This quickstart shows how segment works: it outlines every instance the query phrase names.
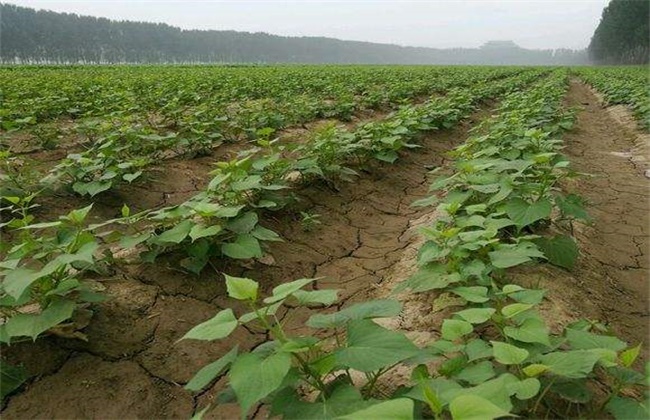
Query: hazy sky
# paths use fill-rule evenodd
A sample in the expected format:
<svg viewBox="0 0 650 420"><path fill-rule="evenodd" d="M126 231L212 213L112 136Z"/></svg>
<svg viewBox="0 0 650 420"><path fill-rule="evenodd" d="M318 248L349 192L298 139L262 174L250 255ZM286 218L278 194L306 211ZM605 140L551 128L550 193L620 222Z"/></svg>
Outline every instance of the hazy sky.
<svg viewBox="0 0 650 420"><path fill-rule="evenodd" d="M31 0L10 0L5 3L63 12L69 12L121 20L133 20L165 23L187 29L228 29L255 32L265 32L282 35L328 36L344 39L433 47L476 47L489 40L512 40L525 48L585 48L609 0L435 0L423 1L401 0L382 1L372 0L338 1L281 1L273 0L239 1L191 0L179 1L137 0L88 0L66 1Z"/></svg>

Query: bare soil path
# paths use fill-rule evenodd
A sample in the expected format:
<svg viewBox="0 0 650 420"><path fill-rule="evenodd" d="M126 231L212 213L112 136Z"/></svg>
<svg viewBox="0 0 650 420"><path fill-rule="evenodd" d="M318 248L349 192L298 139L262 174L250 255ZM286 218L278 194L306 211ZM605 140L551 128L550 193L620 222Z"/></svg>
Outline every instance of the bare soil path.
<svg viewBox="0 0 650 420"><path fill-rule="evenodd" d="M267 337L254 331L238 332L227 342L175 342L193 326L213 316L221 308L234 305L225 296L225 286L221 275L213 271L198 278L176 271L170 261L163 261L154 265L123 267L113 278L101 279L112 299L102 305L87 328L88 342L51 337L13 346L6 356L10 362L24 364L36 378L20 393L10 398L2 413L4 419L33 418L189 418L197 406L202 407L223 384L219 383L205 394L193 396L181 387L203 366L218 358L236 344L242 349L249 349L263 342ZM301 209L320 215L321 224L305 232L296 214L284 214L266 220L264 224L280 233L287 241L273 244L267 266L260 263L246 267L231 264L218 267L222 272L250 277L261 281L268 290L279 283L307 276L324 276L314 287L340 289L341 305L372 295L390 267L397 261L408 242L403 235L408 229L410 221L422 214L409 206L413 201L425 195L428 187L427 174L430 168L445 163L444 153L464 140L472 123L485 117L486 112L478 112L455 130L437 132L422 138L422 148L406 154L394 165L369 165L355 182L338 185L338 192L325 185L312 185L297 193L301 201ZM284 312L287 328L298 330L312 313L303 309ZM233 418L239 415L234 405L222 405L207 418Z"/></svg>
<svg viewBox="0 0 650 420"><path fill-rule="evenodd" d="M642 356L638 362L649 360L650 282L650 180L644 174L648 147L641 147L641 142L647 142L650 137L638 131L634 126L621 124L621 119L605 108L588 86L575 80L571 84L565 101L565 105L579 108L575 127L564 135L565 152L574 170L586 174L566 182L562 186L566 193L578 194L587 201L586 208L592 219L590 224L577 224L574 232L581 254L572 273L546 264L518 270L513 274L517 283L548 289L545 312L555 329L573 320L585 318L602 322L631 345L643 343Z"/></svg>
<svg viewBox="0 0 650 420"><path fill-rule="evenodd" d="M631 343L643 342L647 350L649 318L650 218L650 180L644 174L644 169L639 163L648 159L647 148L639 148L638 140L644 137L633 127L621 125L599 102L597 97L584 84L573 81L567 98L570 105L583 107L583 111L579 112L576 128L565 136L566 151L574 169L594 176L580 178L573 186L581 196L588 200L588 210L593 219L593 224L577 231L577 237L583 257L575 275L584 293L583 299L588 300L598 308L599 318L610 324Z"/></svg>

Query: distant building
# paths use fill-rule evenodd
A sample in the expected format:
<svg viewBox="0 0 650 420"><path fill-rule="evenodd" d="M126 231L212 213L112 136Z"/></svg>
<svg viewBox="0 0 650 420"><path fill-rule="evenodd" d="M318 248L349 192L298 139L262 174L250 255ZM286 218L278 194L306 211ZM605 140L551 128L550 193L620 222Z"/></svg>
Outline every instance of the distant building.
<svg viewBox="0 0 650 420"><path fill-rule="evenodd" d="M516 43L510 40L494 40L484 43L479 49L487 49L491 50L502 49L522 49Z"/></svg>

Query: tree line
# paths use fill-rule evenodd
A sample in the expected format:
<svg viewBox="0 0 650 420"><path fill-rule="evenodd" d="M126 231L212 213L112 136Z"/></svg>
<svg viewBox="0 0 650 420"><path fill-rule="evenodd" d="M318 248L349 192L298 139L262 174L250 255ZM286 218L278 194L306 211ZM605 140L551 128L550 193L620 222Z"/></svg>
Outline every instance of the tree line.
<svg viewBox="0 0 650 420"><path fill-rule="evenodd" d="M588 61L586 52L566 49L530 50L519 47L511 42L493 42L477 48L435 49L341 40L321 37L289 37L247 32L207 30L185 30L165 24L112 20L74 14L37 10L0 3L0 61L4 63L86 63L348 63L371 64L462 64L563 65L584 64Z"/></svg>
<svg viewBox="0 0 650 420"><path fill-rule="evenodd" d="M601 20L592 38L588 49L591 60L598 64L642 64L650 62L650 0L611 0L607 7L603 11Z"/></svg>

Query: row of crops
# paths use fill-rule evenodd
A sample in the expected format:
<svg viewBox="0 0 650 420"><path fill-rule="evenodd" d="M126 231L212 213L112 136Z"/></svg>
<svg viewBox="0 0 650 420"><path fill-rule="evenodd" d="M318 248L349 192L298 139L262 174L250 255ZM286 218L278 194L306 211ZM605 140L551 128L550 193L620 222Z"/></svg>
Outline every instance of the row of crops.
<svg viewBox="0 0 650 420"><path fill-rule="evenodd" d="M630 107L641 126L646 130L650 130L650 97L648 67L611 67L609 68L582 68L577 70L577 74L586 82L593 86L599 93L603 94L607 104L615 105L622 104Z"/></svg>
<svg viewBox="0 0 650 420"><path fill-rule="evenodd" d="M76 137L78 153L71 153L57 165L42 182L52 188L70 186L76 193L92 196L109 189L115 184L133 181L142 176L148 167L162 159L177 156L191 157L206 154L223 143L239 143L271 138L275 131L322 118L349 119L353 113L365 109L397 108L402 102L427 97L484 81L502 78L522 71L516 68L499 69L477 68L462 72L447 72L435 67L375 68L363 67L251 68L194 68L183 70L139 67L78 70L79 75L52 69L24 70L0 69L0 87L4 93L4 104L0 111L3 127L30 135L46 148L56 148L58 137ZM60 124L36 124L44 119L64 116L78 122L72 128L61 132ZM116 100L112 96L117 94L131 99ZM69 113L69 109L84 109L78 113Z"/></svg>
<svg viewBox="0 0 650 420"><path fill-rule="evenodd" d="M209 129L206 124L220 122L222 128L226 127L235 114L241 120L258 120L265 127L275 128L316 117L337 117L345 119L357 110L397 104L414 96L442 92L452 86L462 86L467 77L506 75L518 70L480 68L459 72L450 72L441 67L364 67L360 66L266 67L255 68L245 67L125 67L74 68L62 70L58 68L0 68L0 87L3 93L3 103L0 109L0 124L5 129L30 125L56 118L119 117L147 124L156 128Z"/></svg>
<svg viewBox="0 0 650 420"><path fill-rule="evenodd" d="M546 261L570 269L579 251L570 235L550 235L550 224L560 229L587 217L579 196L559 194L557 183L570 174L559 136L572 126L573 115L561 107L569 73L551 69L398 67L322 67L216 68L105 67L92 69L0 68L0 84L5 98L0 113L6 140L71 120L84 151L71 153L39 177L22 178L16 157L5 151L2 195L3 232L0 297L0 341L7 344L37 337L73 320L76 311L107 299L89 280L132 258L145 265L172 256L179 270L198 274L215 259L247 260L261 258L267 243L283 239L263 224L269 214L291 208L294 188L317 181L353 180L361 163L373 160L392 164L406 149L416 152L423 133L454 127L489 99L499 98L498 115L483 122L465 143L453 151L453 167L430 186L436 194L415 203L443 215L423 232L427 240L418 255L419 271L396 289L395 293L439 293L455 296L455 309L443 323L440 338L421 349L403 334L383 328L371 319L398 315L402 309L398 300L369 301L335 312L327 311L308 319L313 336L288 336L274 315L282 305L327 307L338 301L335 290L305 290L314 279L303 279L277 286L268 297L260 296L260 284L250 279L226 276L229 297L244 302L251 312L239 315L229 308L188 332L184 338L199 340L226 339L234 330L255 324L269 333L270 340L250 353L238 353L237 347L199 372L185 387L196 393L227 372L229 387L220 401L234 398L246 413L262 400L277 414L287 418L337 417L370 418L390 413L400 417L496 418L509 415L566 417L607 412L621 418L644 413L645 407L626 395L629 388L645 383L642 375L630 368L641 350L599 330L599 324L580 321L552 334L539 307L545 292L509 283L506 269L525 263ZM207 153L226 142L251 145L231 160L217 162L205 188L181 203L156 209L122 207L120 217L90 224L93 204L77 208L53 220L39 218L39 206L52 194L65 195L74 203L119 189L122 183L140 182L154 164L170 157ZM347 128L331 124L315 130L299 141L286 141L277 130L322 118L346 119L367 109L392 109L386 117ZM376 387L384 375L397 365L408 367L411 385L381 398ZM26 377L3 385L3 395L19 387ZM360 372L367 378L360 386L352 372Z"/></svg>

